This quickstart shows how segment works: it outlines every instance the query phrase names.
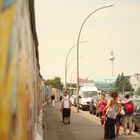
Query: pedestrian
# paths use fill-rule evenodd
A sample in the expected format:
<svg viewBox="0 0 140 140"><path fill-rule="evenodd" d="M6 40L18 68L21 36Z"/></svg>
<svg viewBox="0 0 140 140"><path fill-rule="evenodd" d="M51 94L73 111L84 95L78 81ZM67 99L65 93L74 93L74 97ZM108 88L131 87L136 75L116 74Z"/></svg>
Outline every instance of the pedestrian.
<svg viewBox="0 0 140 140"><path fill-rule="evenodd" d="M51 101L53 108L55 105L55 92L53 87L51 86L53 85L49 85L49 93L51 97Z"/></svg>
<svg viewBox="0 0 140 140"><path fill-rule="evenodd" d="M118 105L117 99L118 95L117 92L111 91L110 94L110 98L108 102L107 101L107 105L104 109L103 112L106 113L107 117L106 122L105 120L104 135L104 140L108 140L108 139L110 140L115 138L115 121L116 117L119 113L121 109L120 108L119 103Z"/></svg>
<svg viewBox="0 0 140 140"><path fill-rule="evenodd" d="M98 92L97 97L98 102L101 98L101 92Z"/></svg>
<svg viewBox="0 0 140 140"><path fill-rule="evenodd" d="M64 92L63 95L60 96L60 100L61 106L60 110L62 114L62 123L64 123L64 112L62 104L63 96L64 98Z"/></svg>
<svg viewBox="0 0 140 140"><path fill-rule="evenodd" d="M60 95L60 99L59 97L60 103L62 100L62 95Z"/></svg>
<svg viewBox="0 0 140 140"><path fill-rule="evenodd" d="M105 99L105 95L103 92L101 95L101 100L100 98L97 104L99 113L99 114L101 121L101 125L104 126L105 116L104 117L105 113L104 115L103 111L107 104L107 101Z"/></svg>
<svg viewBox="0 0 140 140"><path fill-rule="evenodd" d="M64 91L64 95L62 101L61 109L62 111L62 115L64 119L64 124L70 124L70 121L71 109L70 110L71 104L70 99L68 94L67 91Z"/></svg>
<svg viewBox="0 0 140 140"><path fill-rule="evenodd" d="M134 110L134 106L132 102L129 98L129 94L126 94L125 97L125 99L123 99L122 98L121 103L124 107L125 114L123 116L123 121L124 131L123 135L126 135L127 133L127 127L129 127L129 130L128 135L131 135L132 133L132 126L133 128L132 123L132 117Z"/></svg>
<svg viewBox="0 0 140 140"><path fill-rule="evenodd" d="M117 138L120 134L120 128L122 117L121 113L119 113L116 117L115 125L116 127L116 136ZM118 101L118 103L120 107L121 110L122 110L120 101ZM120 112L121 112L122 111L120 111Z"/></svg>

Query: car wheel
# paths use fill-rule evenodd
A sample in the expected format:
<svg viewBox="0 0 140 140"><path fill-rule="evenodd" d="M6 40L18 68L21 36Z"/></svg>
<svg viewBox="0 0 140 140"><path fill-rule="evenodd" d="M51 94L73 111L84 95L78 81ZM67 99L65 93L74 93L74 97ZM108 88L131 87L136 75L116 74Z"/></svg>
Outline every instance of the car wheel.
<svg viewBox="0 0 140 140"><path fill-rule="evenodd" d="M79 105L79 109L83 110L83 108L81 104Z"/></svg>
<svg viewBox="0 0 140 140"><path fill-rule="evenodd" d="M84 109L82 105L81 108L82 112Z"/></svg>

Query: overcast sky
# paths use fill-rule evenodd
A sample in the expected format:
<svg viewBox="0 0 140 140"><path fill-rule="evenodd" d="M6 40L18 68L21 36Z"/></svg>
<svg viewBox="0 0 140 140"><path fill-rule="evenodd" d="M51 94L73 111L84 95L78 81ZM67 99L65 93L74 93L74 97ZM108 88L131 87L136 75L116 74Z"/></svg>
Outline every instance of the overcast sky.
<svg viewBox="0 0 140 140"><path fill-rule="evenodd" d="M95 79L105 77L111 77L112 74L111 63L109 59L110 55L110 51L113 49L115 58L114 65L114 75L116 76L123 71L125 75L131 75L135 73L140 73L140 0L35 0L36 20L36 25L39 42L39 51L41 71L43 78L48 79L58 76L62 78L62 81L64 81L65 69L65 64L66 56L68 52L73 45L77 43L78 32L83 21L91 12L103 6L114 4L114 6L109 8L103 9L93 14L87 21L82 30L81 35L80 42L85 40L88 42L80 44L80 70L79 68L81 78ZM68 71L68 82L71 78L76 81L76 59L72 61L72 63L69 62L76 57L76 46L71 52L68 59L69 66Z"/></svg>

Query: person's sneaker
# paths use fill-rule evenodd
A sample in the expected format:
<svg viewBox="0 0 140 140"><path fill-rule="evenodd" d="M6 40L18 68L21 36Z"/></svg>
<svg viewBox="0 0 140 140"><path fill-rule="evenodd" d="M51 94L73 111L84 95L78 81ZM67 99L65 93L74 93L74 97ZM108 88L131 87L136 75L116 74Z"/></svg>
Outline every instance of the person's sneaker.
<svg viewBox="0 0 140 140"><path fill-rule="evenodd" d="M126 135L126 132L125 132L123 133L122 134L122 135Z"/></svg>
<svg viewBox="0 0 140 140"><path fill-rule="evenodd" d="M129 131L128 135L132 135L131 131L130 133Z"/></svg>
<svg viewBox="0 0 140 140"><path fill-rule="evenodd" d="M120 136L120 134L116 134L116 137Z"/></svg>

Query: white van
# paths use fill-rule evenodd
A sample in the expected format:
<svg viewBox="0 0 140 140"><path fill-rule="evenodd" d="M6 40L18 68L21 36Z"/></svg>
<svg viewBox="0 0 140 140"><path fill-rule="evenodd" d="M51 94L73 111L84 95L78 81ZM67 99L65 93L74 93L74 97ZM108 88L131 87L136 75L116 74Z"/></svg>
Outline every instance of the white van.
<svg viewBox="0 0 140 140"><path fill-rule="evenodd" d="M91 100L94 96L97 96L98 92L98 90L96 86L88 87L84 86L86 87L80 87L79 94L79 106L82 110L87 109L89 109Z"/></svg>

